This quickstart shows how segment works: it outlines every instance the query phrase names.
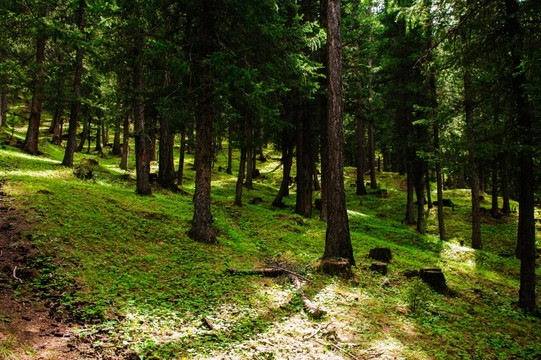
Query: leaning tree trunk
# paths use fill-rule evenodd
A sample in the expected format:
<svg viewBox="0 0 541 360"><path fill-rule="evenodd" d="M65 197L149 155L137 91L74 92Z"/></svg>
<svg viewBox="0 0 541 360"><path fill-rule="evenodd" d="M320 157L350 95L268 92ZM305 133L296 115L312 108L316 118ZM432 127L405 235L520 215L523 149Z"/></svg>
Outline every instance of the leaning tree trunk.
<svg viewBox="0 0 541 360"><path fill-rule="evenodd" d="M355 264L350 237L346 204L344 183L343 164L344 141L343 136L342 67L340 0L328 0L327 23L328 71L328 120L327 135L328 143L327 180L327 226L325 248L323 259L333 259L342 258L347 260L351 266Z"/></svg>
<svg viewBox="0 0 541 360"><path fill-rule="evenodd" d="M213 9L213 2L209 0L202 0L199 25L199 43L193 67L194 77L199 83L196 111L196 126L197 146L195 155L196 171L194 199L194 213L192 225L188 235L196 241L215 244L217 240L212 227L213 220L211 210L211 172L212 150L213 105L213 84L210 65L204 62L208 55L212 53L213 46L214 26L212 13Z"/></svg>
<svg viewBox="0 0 541 360"><path fill-rule="evenodd" d="M466 117L467 135L470 148L469 150L470 170L472 205L472 249L482 249L481 228L480 199L479 197L480 192L479 169L474 147L475 145L475 138L473 112L473 104L471 84L471 72L467 69L464 75L464 102Z"/></svg>
<svg viewBox="0 0 541 360"><path fill-rule="evenodd" d="M68 137L62 165L68 167L73 167L74 154L77 146L77 131L79 115L81 108L81 89L83 66L83 52L80 46L76 46L76 51L74 67L73 94L73 98L71 102L70 116L69 121ZM85 1L80 1L78 10L77 19L78 28L81 33L84 31Z"/></svg>
<svg viewBox="0 0 541 360"><path fill-rule="evenodd" d="M41 117L42 99L42 92L45 79L44 77L45 49L47 38L41 33L37 34L36 47L36 58L37 70L34 81L31 108L31 115L30 115L28 128L25 140L23 146L24 151L30 154L38 154L39 152L38 144L39 138L39 130Z"/></svg>
<svg viewBox="0 0 541 360"><path fill-rule="evenodd" d="M518 20L519 4L517 0L505 0L506 10L506 22L508 35L511 40L512 78L512 92L517 113L516 124L520 133L519 139L521 147L518 155L519 163L518 185L519 189L519 218L517 242L517 253L521 261L519 299L519 306L533 315L540 315L536 302L536 276L535 217L534 203L535 179L533 155L531 149L535 147L533 122L528 97L524 92L527 87L527 80L522 68L523 31Z"/></svg>
<svg viewBox="0 0 541 360"><path fill-rule="evenodd" d="M143 37L141 33L135 34L134 45L134 55L135 63L133 69L133 86L136 94L133 100L134 132L135 148L136 174L136 192L141 195L149 195L152 193L149 180L149 162L148 158L145 128L145 109L143 101L143 95L144 87L142 49L143 51ZM139 32L139 28L135 31Z"/></svg>

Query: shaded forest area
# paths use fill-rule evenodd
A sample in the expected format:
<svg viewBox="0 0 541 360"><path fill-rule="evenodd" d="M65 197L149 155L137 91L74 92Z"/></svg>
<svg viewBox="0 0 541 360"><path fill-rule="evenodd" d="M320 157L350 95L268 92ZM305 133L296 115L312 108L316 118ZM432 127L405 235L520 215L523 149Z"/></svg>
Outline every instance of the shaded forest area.
<svg viewBox="0 0 541 360"><path fill-rule="evenodd" d="M2 229L2 299L9 294L17 304L49 304L50 316L65 332L51 331L53 337L67 338L61 352L68 358L346 358L535 358L541 356L539 345L536 226L540 219L540 115L541 5L533 1L502 0L468 1L354 1L276 0L251 2L214 0L90 1L1 1L0 50ZM33 340L23 341L16 310L0 312L5 333L0 340L0 357L34 358Z"/></svg>

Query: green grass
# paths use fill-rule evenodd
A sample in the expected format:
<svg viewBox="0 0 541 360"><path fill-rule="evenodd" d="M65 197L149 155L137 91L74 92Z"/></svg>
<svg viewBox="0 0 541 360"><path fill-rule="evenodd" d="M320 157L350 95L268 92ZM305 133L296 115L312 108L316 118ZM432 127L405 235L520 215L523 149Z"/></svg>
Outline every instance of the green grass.
<svg viewBox="0 0 541 360"><path fill-rule="evenodd" d="M518 291L519 261L499 255L514 251L516 215L500 220L484 219L482 230L485 251L469 250L470 224L469 192L462 190L447 191L445 195L459 205L455 210L445 209L448 242L438 241L436 209L427 214L427 235L420 235L400 221L404 216L405 193L400 190L404 179L396 174L378 173L379 186L388 189L389 197L382 199L370 194L362 197L354 196L354 169L346 168L348 210L358 284L314 273L310 268L324 252L325 226L315 211L312 219L305 219L293 214L294 198L284 199L289 208L284 210L272 209L270 204L278 189L281 174L274 159L259 165L266 180L255 180L254 190L244 190L244 207L233 207L235 177L216 171L227 162L221 151L213 174L212 209L220 246L210 246L194 242L187 237L193 210L191 197L153 187L154 196L148 197L136 196L133 172L127 179L118 167L119 157L98 158L95 154L76 154L75 165L87 157L96 158L101 165L93 180L81 181L60 165L64 148L41 141L42 156L30 156L9 145L0 150L0 178L8 180L3 188L34 226L31 239L42 254L33 260L41 273L28 291L62 295L60 300L66 309L82 321L78 341L87 343L102 356L118 354L170 359L201 358L348 358L348 352L358 357L418 359L531 359L541 355L540 321L523 314L515 307ZM226 267L249 268L264 265L270 258L294 263L313 282L305 285L307 295L328 312L322 320L312 320L304 312L288 280L226 275ZM442 295L432 292L423 282L406 279L401 272L427 266L441 266L454 295ZM382 286L385 277L365 270L372 261L366 256L373 247L390 247L393 254L387 277L391 286ZM186 170L186 191L193 193L194 171ZM261 205L248 204L254 196L264 199ZM215 331L204 325L203 318L213 322ZM185 164L194 162L189 155Z"/></svg>

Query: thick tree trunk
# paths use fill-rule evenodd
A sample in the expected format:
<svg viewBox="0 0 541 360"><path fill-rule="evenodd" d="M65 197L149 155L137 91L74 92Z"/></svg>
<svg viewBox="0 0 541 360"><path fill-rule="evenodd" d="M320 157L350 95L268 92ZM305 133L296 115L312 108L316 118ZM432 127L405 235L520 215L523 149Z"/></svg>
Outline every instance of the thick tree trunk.
<svg viewBox="0 0 541 360"><path fill-rule="evenodd" d="M41 116L43 86L45 81L44 74L45 54L45 50L47 38L42 33L38 33L36 41L36 59L37 69L34 80L31 108L31 115L30 115L28 128L25 140L23 146L23 150L30 154L39 154L38 142L39 140L39 131Z"/></svg>
<svg viewBox="0 0 541 360"><path fill-rule="evenodd" d="M333 259L342 258L347 260L351 266L355 264L350 237L345 195L343 167L343 155L344 151L343 136L342 67L340 0L328 0L327 23L328 68L328 119L327 136L328 142L327 181L327 226L325 248L323 259Z"/></svg>
<svg viewBox="0 0 541 360"><path fill-rule="evenodd" d="M325 92L319 96L320 108L320 142L321 164L321 201L320 220L326 222L327 220L327 187L328 181L327 177L328 169L328 150L329 146L328 141L328 133L327 129L328 125L328 110L327 106L328 102L327 93ZM324 89L328 89L327 80L327 74L328 58L327 47L321 49L322 53L321 60L323 67L321 71L323 76L320 80L320 86ZM320 0L320 26L325 29L327 25L327 0Z"/></svg>
<svg viewBox="0 0 541 360"><path fill-rule="evenodd" d="M523 92L527 87L527 79L521 67L522 62L523 34L518 18L519 4L517 0L505 0L506 10L506 27L511 44L512 74L512 90L517 117L516 122L520 135L519 139L521 147L519 154L519 172L518 176L519 198L519 218L517 242L517 254L521 261L519 299L519 306L526 311L539 317L540 312L536 303L536 273L535 220L534 203L535 179L533 153L531 149L535 147L533 124L528 96Z"/></svg>
<svg viewBox="0 0 541 360"><path fill-rule="evenodd" d="M475 145L475 138L473 112L474 109L473 104L471 84L471 74L467 68L464 75L464 102L466 118L467 135L469 144L470 174L472 202L472 249L482 249L481 228L480 200L479 196L480 194L479 169L474 147Z"/></svg>
<svg viewBox="0 0 541 360"><path fill-rule="evenodd" d="M159 117L160 124L159 157L158 182L163 188L170 188L174 186L175 177L174 156L174 134L171 130L170 125L170 120L169 116L165 114L161 114ZM170 84L170 72L168 69L164 75L163 88L168 88Z"/></svg>
<svg viewBox="0 0 541 360"><path fill-rule="evenodd" d="M218 242L212 228L211 197L211 175L213 112L213 90L211 70L204 61L212 51L213 46L214 26L212 14L213 10L213 2L209 0L202 0L200 5L201 9L200 14L198 48L194 55L196 59L193 65L194 78L200 83L197 96L196 119L197 146L195 155L196 171L194 199L194 215L191 229L188 234L193 240L214 244Z"/></svg>
<svg viewBox="0 0 541 360"><path fill-rule="evenodd" d="M183 126L181 132L181 141L179 159L179 166L177 174L177 185L182 187L183 183L184 163L186 148L186 130L185 126Z"/></svg>
<svg viewBox="0 0 541 360"><path fill-rule="evenodd" d="M145 108L143 100L144 83L142 51L143 49L143 37L141 33L136 33L134 41L134 57L135 63L133 67L133 86L135 91L135 95L133 99L134 133L135 147L136 175L136 192L140 195L149 195L152 193L149 180L149 155L147 149L145 126ZM135 30L139 32L140 28Z"/></svg>
<svg viewBox="0 0 541 360"><path fill-rule="evenodd" d="M296 178L297 182L296 203L295 213L308 218L312 217L312 194L313 190L312 177L313 172L312 161L312 148L310 119L308 119L307 112L307 106L304 104L299 107L297 115L297 173Z"/></svg>
<svg viewBox="0 0 541 360"><path fill-rule="evenodd" d="M77 131L79 118L79 114L81 110L81 89L83 66L83 52L80 47L76 47L76 54L74 66L73 97L71 104L68 133L68 137L62 165L68 167L73 167L74 154L77 146ZM80 1L79 3L77 24L80 31L84 32L84 22L86 1Z"/></svg>
<svg viewBox="0 0 541 360"><path fill-rule="evenodd" d="M130 129L130 125L129 116L125 115L124 114L123 129L123 140L121 157L121 161L119 167L124 170L128 171L128 165L129 147Z"/></svg>

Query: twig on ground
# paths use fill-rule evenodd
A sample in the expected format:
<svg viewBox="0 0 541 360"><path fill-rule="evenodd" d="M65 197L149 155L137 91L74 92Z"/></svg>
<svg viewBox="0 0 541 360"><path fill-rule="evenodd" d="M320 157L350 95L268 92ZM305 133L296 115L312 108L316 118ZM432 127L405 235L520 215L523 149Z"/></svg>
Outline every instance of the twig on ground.
<svg viewBox="0 0 541 360"><path fill-rule="evenodd" d="M304 340L308 340L316 335L321 331L324 329L328 328L331 324L332 323L328 323L328 324L324 326L323 325L319 325L321 326L309 336L305 338L304 339Z"/></svg>
<svg viewBox="0 0 541 360"><path fill-rule="evenodd" d="M14 279L15 279L21 283L22 285L23 281L19 278L17 277L16 272L18 268L16 265L13 269L13 273L12 274Z"/></svg>
<svg viewBox="0 0 541 360"><path fill-rule="evenodd" d="M335 344L331 343L327 344L323 342L316 339L313 340L323 346L330 346L339 351L350 357L355 360L360 360L360 359L350 352Z"/></svg>

